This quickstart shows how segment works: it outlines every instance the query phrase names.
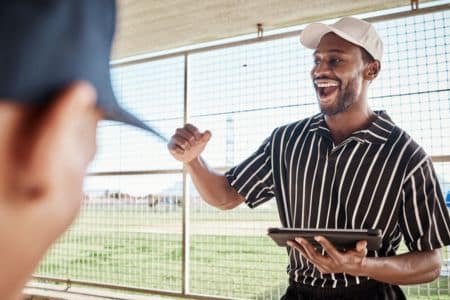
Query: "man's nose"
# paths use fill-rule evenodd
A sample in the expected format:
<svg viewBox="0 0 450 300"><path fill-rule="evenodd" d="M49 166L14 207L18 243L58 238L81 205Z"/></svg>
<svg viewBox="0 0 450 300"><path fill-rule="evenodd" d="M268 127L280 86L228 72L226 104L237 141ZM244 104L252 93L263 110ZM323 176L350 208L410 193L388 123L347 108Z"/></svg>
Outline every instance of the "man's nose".
<svg viewBox="0 0 450 300"><path fill-rule="evenodd" d="M323 61L316 64L312 71L312 75L314 79L315 78L329 75L330 73L330 69L327 63Z"/></svg>

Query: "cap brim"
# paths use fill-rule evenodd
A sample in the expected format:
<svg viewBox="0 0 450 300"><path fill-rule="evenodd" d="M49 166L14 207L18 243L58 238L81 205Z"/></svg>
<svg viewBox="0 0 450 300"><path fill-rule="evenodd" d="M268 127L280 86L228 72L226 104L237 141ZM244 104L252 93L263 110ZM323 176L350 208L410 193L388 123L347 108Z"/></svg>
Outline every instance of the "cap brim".
<svg viewBox="0 0 450 300"><path fill-rule="evenodd" d="M115 106L114 108L108 110L105 115L105 119L121 122L143 129L147 131L156 137L163 142L167 143L168 139L158 130L148 125L126 110L119 106Z"/></svg>
<svg viewBox="0 0 450 300"><path fill-rule="evenodd" d="M314 23L309 25L301 32L300 39L301 44L308 48L312 49L316 49L324 35L331 32L335 34L349 42L358 46L362 47L362 45L350 36L344 32L340 30L322 23Z"/></svg>

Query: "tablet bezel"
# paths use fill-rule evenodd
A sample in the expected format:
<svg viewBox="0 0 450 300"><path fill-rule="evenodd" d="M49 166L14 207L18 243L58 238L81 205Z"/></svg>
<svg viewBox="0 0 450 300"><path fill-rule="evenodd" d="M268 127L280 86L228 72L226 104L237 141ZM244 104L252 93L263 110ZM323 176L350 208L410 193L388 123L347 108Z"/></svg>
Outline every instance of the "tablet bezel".
<svg viewBox="0 0 450 300"><path fill-rule="evenodd" d="M338 250L343 251L351 250L355 248L357 242L361 240L367 240L367 249L373 251L380 250L382 238L382 233L380 229L326 229L282 228L268 228L268 235L280 246L286 247L287 240L293 240L297 237L302 237L309 241L315 248L322 249L321 245L316 241L314 239L315 236L322 236L328 239Z"/></svg>

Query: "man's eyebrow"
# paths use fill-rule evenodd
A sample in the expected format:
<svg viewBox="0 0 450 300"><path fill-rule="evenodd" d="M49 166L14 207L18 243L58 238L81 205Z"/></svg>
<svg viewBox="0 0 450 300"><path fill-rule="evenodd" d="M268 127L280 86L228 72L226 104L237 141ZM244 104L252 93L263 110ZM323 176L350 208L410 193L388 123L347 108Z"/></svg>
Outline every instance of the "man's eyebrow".
<svg viewBox="0 0 450 300"><path fill-rule="evenodd" d="M344 53L346 52L340 49L329 49L331 50L328 50L324 53ZM314 56L319 53L318 50L315 50L313 54L313 56Z"/></svg>

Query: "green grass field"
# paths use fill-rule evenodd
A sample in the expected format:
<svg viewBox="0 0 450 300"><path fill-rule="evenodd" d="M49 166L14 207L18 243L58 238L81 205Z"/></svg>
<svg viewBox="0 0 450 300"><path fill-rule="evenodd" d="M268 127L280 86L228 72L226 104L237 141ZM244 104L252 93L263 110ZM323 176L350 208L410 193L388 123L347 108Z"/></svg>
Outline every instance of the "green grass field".
<svg viewBox="0 0 450 300"><path fill-rule="evenodd" d="M154 211L147 208L111 207L94 209L89 207L84 209L77 223L52 249L38 271L38 275L66 278L145 288L169 290L177 292L181 291L182 281L182 253L181 214L180 210ZM264 233L268 225L277 226L277 216L273 212L265 211L256 213L248 210L240 210L228 212L218 212L214 210L203 209L191 212L190 225L190 259L189 286L192 293L244 299L278 299L285 289L287 277L285 272L287 261L285 249L276 246ZM449 277L442 277L429 285L407 288L408 299L450 299Z"/></svg>

